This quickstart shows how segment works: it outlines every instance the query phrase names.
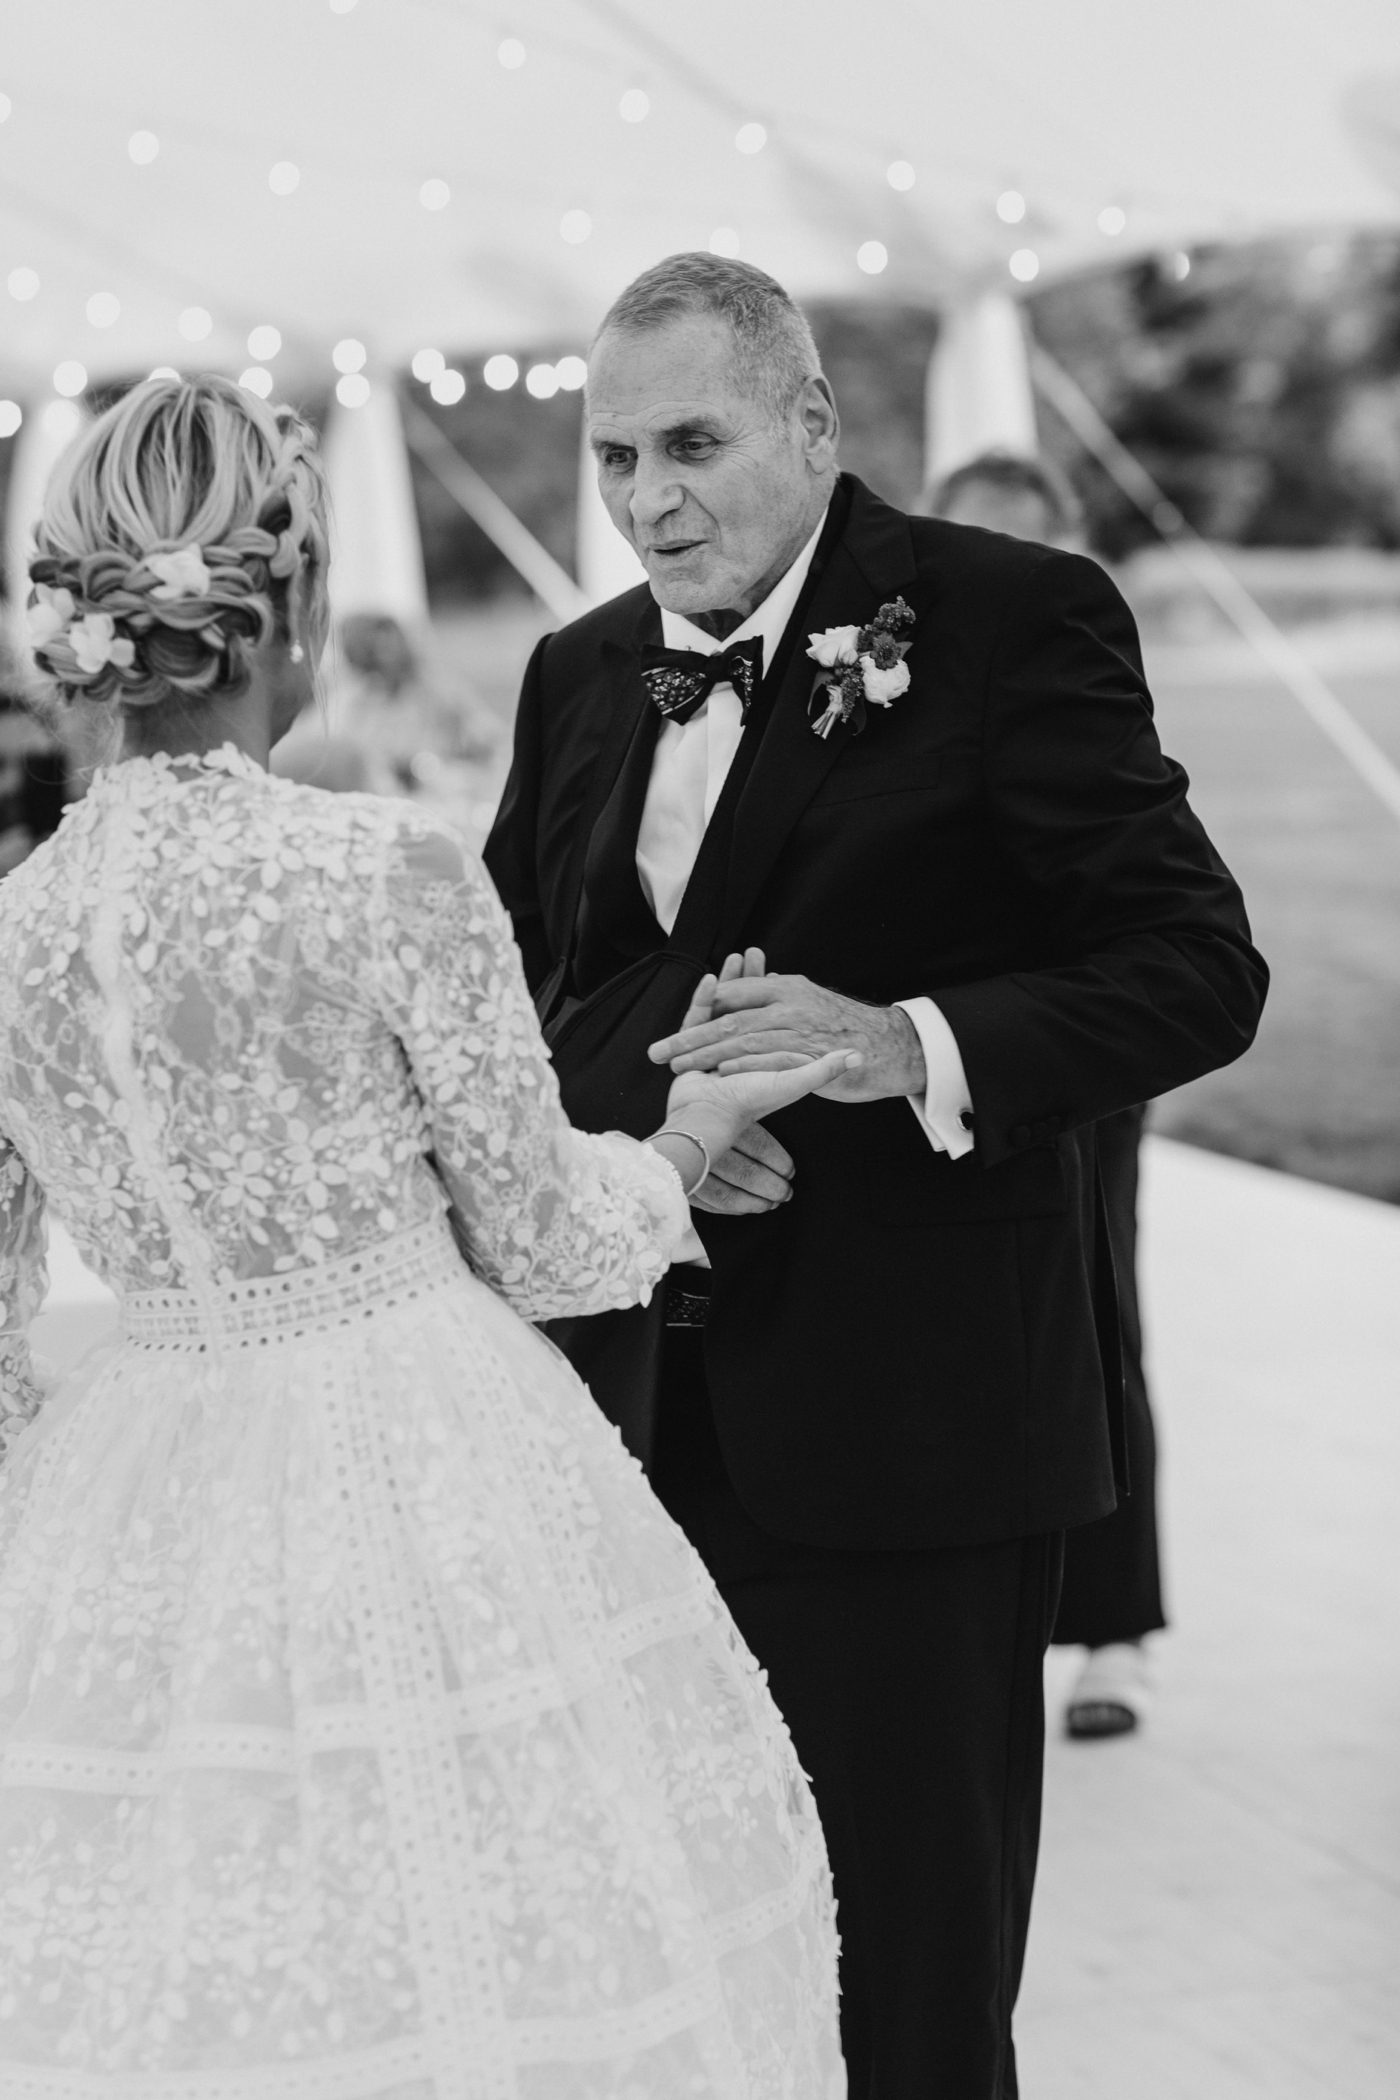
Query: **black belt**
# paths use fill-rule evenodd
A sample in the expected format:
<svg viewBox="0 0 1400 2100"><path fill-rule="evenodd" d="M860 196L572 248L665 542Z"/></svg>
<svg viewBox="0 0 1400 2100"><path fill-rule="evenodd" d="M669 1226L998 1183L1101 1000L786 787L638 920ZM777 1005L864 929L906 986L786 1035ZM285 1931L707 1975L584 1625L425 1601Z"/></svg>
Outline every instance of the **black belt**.
<svg viewBox="0 0 1400 2100"><path fill-rule="evenodd" d="M664 1324L669 1328L704 1328L708 1317L712 1284L711 1271L689 1264L675 1264L668 1273L664 1285Z"/></svg>

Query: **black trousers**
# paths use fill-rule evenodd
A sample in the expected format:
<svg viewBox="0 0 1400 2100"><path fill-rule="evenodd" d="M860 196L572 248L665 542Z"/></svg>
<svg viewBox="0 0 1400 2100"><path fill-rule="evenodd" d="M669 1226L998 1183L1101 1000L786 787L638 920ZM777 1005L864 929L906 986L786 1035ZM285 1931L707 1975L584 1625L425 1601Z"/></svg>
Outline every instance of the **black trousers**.
<svg viewBox="0 0 1400 2100"><path fill-rule="evenodd" d="M705 1385L702 1329L667 1331L652 1487L704 1557L740 1630L764 1669L814 1790L832 1861L842 1939L842 2034L853 2100L1014 2100L1017 2090L1010 2021L1023 1963L1039 1834L1044 1733L1042 1662L1055 1612L1062 1556L1060 1533L968 1549L875 1553L799 1547L774 1539L749 1520L725 1474Z"/></svg>
<svg viewBox="0 0 1400 2100"><path fill-rule="evenodd" d="M1112 1515L1067 1534L1062 1595L1053 1637L1055 1644L1097 1646L1136 1640L1165 1626L1156 1505L1156 1437L1144 1371L1137 1279L1137 1202L1140 1147L1146 1111L1139 1106L1100 1120L1096 1134L1119 1301L1125 1393L1125 1423L1129 1489Z"/></svg>

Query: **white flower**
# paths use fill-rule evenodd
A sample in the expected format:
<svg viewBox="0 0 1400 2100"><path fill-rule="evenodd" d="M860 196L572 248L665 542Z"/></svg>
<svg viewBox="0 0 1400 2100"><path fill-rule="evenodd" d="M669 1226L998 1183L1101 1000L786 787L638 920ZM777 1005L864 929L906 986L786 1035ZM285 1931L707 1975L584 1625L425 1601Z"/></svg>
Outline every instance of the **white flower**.
<svg viewBox="0 0 1400 2100"><path fill-rule="evenodd" d="M31 645L37 648L51 640L67 626L75 611L75 602L72 593L66 589L55 590L42 584L36 586L38 602L30 607L28 613L28 631Z"/></svg>
<svg viewBox="0 0 1400 2100"><path fill-rule="evenodd" d="M187 596L202 596L207 594L212 580L198 545L191 545L166 554L149 555L146 565L162 580L152 593L153 598L168 601Z"/></svg>
<svg viewBox="0 0 1400 2100"><path fill-rule="evenodd" d="M130 667L134 659L134 648L130 640L116 638L115 621L111 615L98 612L89 614L72 624L67 636L80 670L89 675L97 674L108 662L123 668Z"/></svg>
<svg viewBox="0 0 1400 2100"><path fill-rule="evenodd" d="M872 655L867 654L859 658L862 667L865 697L873 704L885 706L908 690L911 680L911 675L906 663L902 660L887 668L878 667Z"/></svg>
<svg viewBox="0 0 1400 2100"><path fill-rule="evenodd" d="M809 634L810 646L806 654L824 668L831 668L856 662L856 646L860 631L859 626L849 625L830 628L822 632Z"/></svg>

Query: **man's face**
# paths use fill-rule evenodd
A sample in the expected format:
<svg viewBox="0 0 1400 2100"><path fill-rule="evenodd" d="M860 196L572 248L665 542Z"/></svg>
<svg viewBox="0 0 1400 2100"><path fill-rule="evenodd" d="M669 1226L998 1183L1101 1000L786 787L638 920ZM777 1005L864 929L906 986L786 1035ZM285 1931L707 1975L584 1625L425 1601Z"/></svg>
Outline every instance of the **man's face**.
<svg viewBox="0 0 1400 2100"><path fill-rule="evenodd" d="M644 332L608 331L594 348L588 379L588 429L602 496L613 522L639 554L659 604L684 615L726 611L745 617L766 596L810 537L829 497L837 424L824 383L808 387L780 424L735 386L732 332L718 317L696 314Z"/></svg>
<svg viewBox="0 0 1400 2100"><path fill-rule="evenodd" d="M1055 523L1044 500L1031 490L1009 489L992 482L969 479L957 489L941 514L950 522L976 526L1017 538L1053 545L1057 537Z"/></svg>

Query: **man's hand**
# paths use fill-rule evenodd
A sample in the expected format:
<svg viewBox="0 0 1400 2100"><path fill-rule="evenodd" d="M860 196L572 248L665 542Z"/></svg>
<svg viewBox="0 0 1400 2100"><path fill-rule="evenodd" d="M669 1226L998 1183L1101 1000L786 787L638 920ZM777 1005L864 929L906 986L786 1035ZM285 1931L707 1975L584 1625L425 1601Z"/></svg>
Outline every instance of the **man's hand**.
<svg viewBox="0 0 1400 2100"><path fill-rule="evenodd" d="M784 1148L761 1123L753 1123L728 1151L712 1163L711 1173L690 1199L693 1207L721 1215L757 1214L774 1209L791 1198L794 1162ZM731 954L717 975L707 974L698 985L681 1026L683 1030L699 1026L713 1017L718 987L743 977L761 977L767 965L762 949L750 948L743 955Z"/></svg>
<svg viewBox="0 0 1400 2100"><path fill-rule="evenodd" d="M922 1093L927 1079L918 1032L902 1008L871 1006L826 989L799 975L760 975L730 969L730 964L747 960L731 957L716 981L704 980L679 1031L649 1046L652 1062L669 1064L673 1072L706 1071L721 1074L788 1069L833 1051L859 1051L864 1062L820 1091L829 1098L851 1102ZM702 1017L702 991L710 1007L709 1017Z"/></svg>

